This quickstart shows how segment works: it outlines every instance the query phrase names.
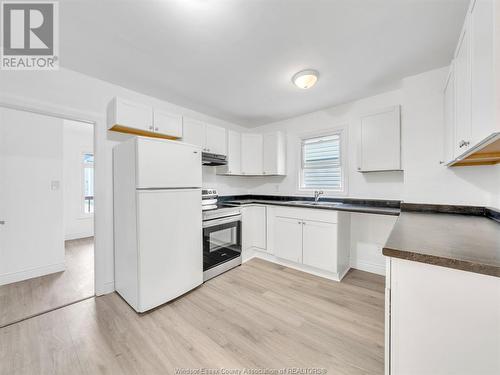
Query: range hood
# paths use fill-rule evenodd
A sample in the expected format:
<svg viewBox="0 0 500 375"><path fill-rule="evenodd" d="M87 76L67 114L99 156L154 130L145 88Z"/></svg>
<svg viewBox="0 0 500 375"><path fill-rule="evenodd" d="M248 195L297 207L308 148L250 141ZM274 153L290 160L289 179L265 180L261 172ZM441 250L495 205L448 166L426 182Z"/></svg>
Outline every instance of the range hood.
<svg viewBox="0 0 500 375"><path fill-rule="evenodd" d="M211 166L217 166L226 165L227 163L227 159L225 155L221 155L217 154L203 152L202 155L202 165Z"/></svg>

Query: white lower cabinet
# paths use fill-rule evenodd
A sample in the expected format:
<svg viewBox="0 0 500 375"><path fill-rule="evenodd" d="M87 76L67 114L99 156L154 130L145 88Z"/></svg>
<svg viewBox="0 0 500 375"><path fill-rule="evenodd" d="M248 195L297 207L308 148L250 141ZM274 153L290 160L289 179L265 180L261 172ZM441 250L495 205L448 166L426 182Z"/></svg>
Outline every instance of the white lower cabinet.
<svg viewBox="0 0 500 375"><path fill-rule="evenodd" d="M269 260L335 280L341 280L349 268L350 238L350 214L336 211L302 208L295 208L267 206L267 245L266 254L257 253L257 255Z"/></svg>
<svg viewBox="0 0 500 375"><path fill-rule="evenodd" d="M266 228L267 219L266 206L258 205L251 205L242 208L242 219L243 223L242 234L242 243L243 251L246 252L256 249L262 251L266 251L267 247L267 226Z"/></svg>
<svg viewBox="0 0 500 375"><path fill-rule="evenodd" d="M303 264L322 269L333 272L337 272L337 224L313 221L303 221L303 249L302 260Z"/></svg>
<svg viewBox="0 0 500 375"><path fill-rule="evenodd" d="M482 374L487 375L500 374L500 278L476 273L395 258L388 258L386 283L390 286L386 289L386 374L396 375L419 374L448 374L459 375Z"/></svg>
<svg viewBox="0 0 500 375"><path fill-rule="evenodd" d="M293 262L302 263L302 222L300 219L275 216L273 230L274 234L274 255L280 258L288 260Z"/></svg>

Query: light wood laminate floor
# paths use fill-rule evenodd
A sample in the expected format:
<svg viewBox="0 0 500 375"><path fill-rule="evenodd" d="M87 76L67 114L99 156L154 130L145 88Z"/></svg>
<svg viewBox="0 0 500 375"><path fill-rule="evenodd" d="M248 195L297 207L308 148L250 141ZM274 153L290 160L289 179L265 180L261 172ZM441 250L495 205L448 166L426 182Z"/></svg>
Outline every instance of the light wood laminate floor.
<svg viewBox="0 0 500 375"><path fill-rule="evenodd" d="M138 315L115 293L83 301L43 315L0 329L0 374L174 374L176 368L251 368L316 367L328 369L328 374L383 374L384 332L384 277L352 269L341 283L334 282L260 260L254 259L243 265L209 281L186 295L149 313Z"/></svg>
<svg viewBox="0 0 500 375"><path fill-rule="evenodd" d="M65 241L65 254L66 270L61 272L0 286L0 327L26 318L94 295L94 237Z"/></svg>

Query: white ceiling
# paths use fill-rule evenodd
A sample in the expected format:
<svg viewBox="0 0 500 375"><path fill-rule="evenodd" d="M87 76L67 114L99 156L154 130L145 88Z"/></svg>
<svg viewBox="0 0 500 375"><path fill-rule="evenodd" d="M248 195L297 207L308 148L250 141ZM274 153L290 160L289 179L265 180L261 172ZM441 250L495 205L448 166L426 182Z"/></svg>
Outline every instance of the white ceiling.
<svg viewBox="0 0 500 375"><path fill-rule="evenodd" d="M65 0L60 2L61 65L68 68L183 106L248 127L256 126L320 109L384 91L392 87L403 77L447 65L452 57L469 0L134 0ZM309 90L300 90L291 83L292 74L307 67L320 71L320 78L316 86Z"/></svg>

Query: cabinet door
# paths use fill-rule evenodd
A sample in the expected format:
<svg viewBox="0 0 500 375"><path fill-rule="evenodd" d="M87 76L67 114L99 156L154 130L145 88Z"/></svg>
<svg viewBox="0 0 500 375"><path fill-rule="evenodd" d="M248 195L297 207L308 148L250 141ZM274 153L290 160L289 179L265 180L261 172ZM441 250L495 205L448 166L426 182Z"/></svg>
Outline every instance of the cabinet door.
<svg viewBox="0 0 500 375"><path fill-rule="evenodd" d="M454 159L455 143L454 141L455 137L455 81L454 64L452 63L450 74L449 74L444 94L444 114L445 118L444 151L444 161L448 162Z"/></svg>
<svg viewBox="0 0 500 375"><path fill-rule="evenodd" d="M172 114L164 111L154 110L153 116L154 128L155 132L174 137L182 138L183 133L182 115Z"/></svg>
<svg viewBox="0 0 500 375"><path fill-rule="evenodd" d="M227 147L228 155L227 174L233 174L237 175L241 173L241 134L237 132L232 130L228 130L227 135L228 139L227 140Z"/></svg>
<svg viewBox="0 0 500 375"><path fill-rule="evenodd" d="M281 132L274 132L274 133L263 134L263 174L270 175L285 175L286 160L285 147L285 135Z"/></svg>
<svg viewBox="0 0 500 375"><path fill-rule="evenodd" d="M494 18L495 16L493 0L476 0L472 9L470 24L471 62L471 145L476 144L499 129L495 123L495 103L494 99L495 91L494 57Z"/></svg>
<svg viewBox="0 0 500 375"><path fill-rule="evenodd" d="M205 124L201 121L184 117L183 120L183 136L182 140L187 143L193 144L202 147L203 151L207 151L205 146L206 142L205 128Z"/></svg>
<svg viewBox="0 0 500 375"><path fill-rule="evenodd" d="M274 219L274 253L277 257L299 263L302 263L302 221L301 219L276 216Z"/></svg>
<svg viewBox="0 0 500 375"><path fill-rule="evenodd" d="M206 127L206 152L223 155L227 155L226 144L226 129L218 126L207 124Z"/></svg>
<svg viewBox="0 0 500 375"><path fill-rule="evenodd" d="M456 104L456 108L455 149L455 156L459 156L469 148L471 135L471 105L470 54L469 32L468 27L468 21L466 21L466 27L458 46L455 61L455 82Z"/></svg>
<svg viewBox="0 0 500 375"><path fill-rule="evenodd" d="M400 106L394 106L361 117L361 127L359 147L360 147L360 162L358 168L361 171L373 171L396 170L401 169L400 123Z"/></svg>
<svg viewBox="0 0 500 375"><path fill-rule="evenodd" d="M242 156L241 164L242 174L249 175L263 175L263 138L261 134L242 134L241 138Z"/></svg>
<svg viewBox="0 0 500 375"><path fill-rule="evenodd" d="M262 250L267 250L267 243L266 239L267 235L267 223L266 206L248 206L243 211L243 235L244 249L255 248Z"/></svg>
<svg viewBox="0 0 500 375"><path fill-rule="evenodd" d="M115 98L110 104L108 111L108 128L115 126L121 126L140 130L153 131L153 110L151 106L133 102L119 98Z"/></svg>
<svg viewBox="0 0 500 375"><path fill-rule="evenodd" d="M337 224L312 221L303 221L303 264L333 272L337 272Z"/></svg>

